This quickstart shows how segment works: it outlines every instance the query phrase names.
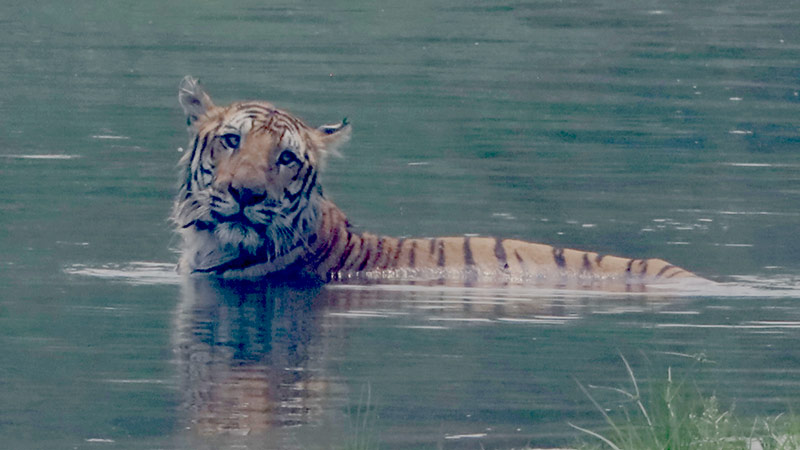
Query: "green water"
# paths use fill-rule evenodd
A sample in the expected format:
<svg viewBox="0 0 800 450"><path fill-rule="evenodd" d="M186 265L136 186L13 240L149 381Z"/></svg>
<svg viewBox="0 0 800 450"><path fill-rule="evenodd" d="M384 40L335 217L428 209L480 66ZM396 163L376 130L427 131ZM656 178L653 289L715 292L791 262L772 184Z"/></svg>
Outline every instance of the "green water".
<svg viewBox="0 0 800 450"><path fill-rule="evenodd" d="M798 241L800 61L799 7L793 2L536 1L524 2L209 2L10 2L0 3L0 437L3 448L354 448L359 440L375 448L510 448L569 445L574 434L567 421L595 428L602 422L575 382L622 388L628 378L618 354L625 354L644 383L663 381L670 366L745 415L775 414L795 408L800 400L798 339L800 324L800 245ZM420 236L476 234L519 238L615 254L661 257L725 284L721 290L649 297L527 289L455 289L396 286L303 288L179 280L172 271L178 242L167 219L177 183L175 166L187 138L177 98L177 84L186 73L199 77L219 103L245 98L267 99L317 125L348 118L355 130L343 157L330 159L323 181L326 191L359 227L388 234ZM680 355L703 355L711 364Z"/></svg>

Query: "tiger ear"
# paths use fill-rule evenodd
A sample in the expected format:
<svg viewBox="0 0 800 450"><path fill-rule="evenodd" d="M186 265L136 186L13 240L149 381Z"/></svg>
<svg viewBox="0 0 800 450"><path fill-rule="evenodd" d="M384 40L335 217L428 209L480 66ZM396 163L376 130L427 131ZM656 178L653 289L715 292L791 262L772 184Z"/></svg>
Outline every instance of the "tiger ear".
<svg viewBox="0 0 800 450"><path fill-rule="evenodd" d="M188 75L183 78L180 84L178 98L183 110L187 117L187 125L191 126L202 116L215 107L209 96L197 79Z"/></svg>
<svg viewBox="0 0 800 450"><path fill-rule="evenodd" d="M344 118L341 123L337 124L320 126L317 130L321 145L325 153L340 155L338 150L349 141L351 133L351 127L346 118Z"/></svg>

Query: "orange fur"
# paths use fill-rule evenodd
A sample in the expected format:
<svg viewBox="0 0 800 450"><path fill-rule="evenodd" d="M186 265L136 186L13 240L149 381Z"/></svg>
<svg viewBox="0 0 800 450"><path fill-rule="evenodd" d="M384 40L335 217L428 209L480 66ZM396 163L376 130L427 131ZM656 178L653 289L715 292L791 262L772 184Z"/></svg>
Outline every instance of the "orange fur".
<svg viewBox="0 0 800 450"><path fill-rule="evenodd" d="M173 218L184 237L182 267L191 272L207 272L229 277L254 277L288 272L312 274L325 281L359 276L370 278L398 277L429 280L461 279L466 282L554 279L619 280L627 282L654 279L697 278L694 274L659 259L630 259L510 239L480 237L454 237L402 239L357 232L350 226L344 214L323 195L317 176L327 154L333 152L350 137L348 123L312 128L296 117L265 102L237 102L225 107L217 107L194 79L186 77L180 86L179 98L189 121L192 146L182 160L184 181L174 209Z"/></svg>

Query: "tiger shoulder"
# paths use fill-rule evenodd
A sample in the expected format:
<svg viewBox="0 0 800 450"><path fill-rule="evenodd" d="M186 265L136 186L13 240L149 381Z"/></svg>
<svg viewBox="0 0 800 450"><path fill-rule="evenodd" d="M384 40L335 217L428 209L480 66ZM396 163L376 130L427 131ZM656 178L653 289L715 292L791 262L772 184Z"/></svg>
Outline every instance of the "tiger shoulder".
<svg viewBox="0 0 800 450"><path fill-rule="evenodd" d="M264 101L240 101L218 107L196 79L186 76L179 85L179 102L187 118L190 142L180 161L180 188L174 203L172 219L182 236L181 271L191 273L206 273L229 278L312 276L323 281L347 279L402 279L475 282L531 282L569 279L591 283L612 280L625 283L661 282L671 280L703 279L684 269L660 259L641 259L611 256L513 239L476 237L395 238L360 231L351 226L344 213L324 195L319 176L326 158L349 140L351 127L346 120L336 124L312 127L293 114Z"/></svg>

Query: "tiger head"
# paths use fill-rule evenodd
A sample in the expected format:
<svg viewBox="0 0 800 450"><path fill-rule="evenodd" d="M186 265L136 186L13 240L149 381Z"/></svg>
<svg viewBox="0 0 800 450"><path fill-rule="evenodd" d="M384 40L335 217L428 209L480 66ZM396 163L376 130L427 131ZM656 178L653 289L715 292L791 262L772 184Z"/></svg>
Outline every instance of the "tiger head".
<svg viewBox="0 0 800 450"><path fill-rule="evenodd" d="M326 156L334 152L349 138L350 128L346 121L332 126L310 127L298 118L263 101L236 102L224 107L216 106L197 80L187 75L179 86L179 101L187 117L191 143L181 160L181 188L175 203L172 218L183 234L184 245L181 266L184 270L248 276L277 271L289 266L308 245L307 239L316 227L324 200L317 176Z"/></svg>

